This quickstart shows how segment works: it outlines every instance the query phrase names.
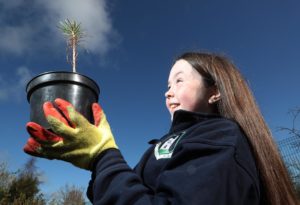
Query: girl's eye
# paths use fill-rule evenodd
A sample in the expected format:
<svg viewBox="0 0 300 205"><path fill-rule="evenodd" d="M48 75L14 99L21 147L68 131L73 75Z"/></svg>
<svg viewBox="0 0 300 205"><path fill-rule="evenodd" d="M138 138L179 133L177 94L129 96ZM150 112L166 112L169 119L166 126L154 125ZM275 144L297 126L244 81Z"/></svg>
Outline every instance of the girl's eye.
<svg viewBox="0 0 300 205"><path fill-rule="evenodd" d="M176 83L179 83L184 81L180 78L176 80Z"/></svg>

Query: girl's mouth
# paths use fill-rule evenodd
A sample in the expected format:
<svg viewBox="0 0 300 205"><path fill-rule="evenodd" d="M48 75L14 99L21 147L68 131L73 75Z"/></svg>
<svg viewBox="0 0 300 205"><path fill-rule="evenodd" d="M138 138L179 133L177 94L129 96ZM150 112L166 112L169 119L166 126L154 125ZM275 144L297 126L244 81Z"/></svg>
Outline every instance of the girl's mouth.
<svg viewBox="0 0 300 205"><path fill-rule="evenodd" d="M179 105L180 104L170 104L170 108L173 110L177 108Z"/></svg>

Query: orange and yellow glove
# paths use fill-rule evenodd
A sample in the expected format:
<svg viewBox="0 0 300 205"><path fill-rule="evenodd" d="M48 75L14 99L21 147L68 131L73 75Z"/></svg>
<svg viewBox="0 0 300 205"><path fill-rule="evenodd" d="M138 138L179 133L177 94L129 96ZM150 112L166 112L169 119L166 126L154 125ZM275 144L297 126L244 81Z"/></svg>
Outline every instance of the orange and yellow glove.
<svg viewBox="0 0 300 205"><path fill-rule="evenodd" d="M94 125L89 122L88 120L75 110L71 103L61 99L56 99L55 102L56 106L63 114L63 115L49 102L44 103L43 108L46 117L52 131L47 130L38 124L30 121L26 126L30 136L24 148L24 151L29 154L35 156L50 159L56 159L69 162L78 167L85 169L91 169L94 159L105 150L113 148L118 149L108 122L104 113L99 104L95 103L92 105L92 109L94 118Z"/></svg>

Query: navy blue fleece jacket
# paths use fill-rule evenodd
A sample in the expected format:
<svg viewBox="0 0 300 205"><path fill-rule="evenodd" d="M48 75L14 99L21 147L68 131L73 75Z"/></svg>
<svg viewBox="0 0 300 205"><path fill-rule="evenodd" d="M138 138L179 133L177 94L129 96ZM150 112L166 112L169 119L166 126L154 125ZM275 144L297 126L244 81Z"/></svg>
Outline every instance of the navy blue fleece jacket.
<svg viewBox="0 0 300 205"><path fill-rule="evenodd" d="M93 204L102 205L212 205L256 205L260 204L260 185L258 173L250 147L245 136L236 123L220 116L189 112L181 110L175 113L171 128L168 134L163 137L159 140L152 140L152 146L147 150L135 169L131 169L123 158L119 150L115 149L108 150L101 154L94 165L92 176L88 190L88 196Z"/></svg>

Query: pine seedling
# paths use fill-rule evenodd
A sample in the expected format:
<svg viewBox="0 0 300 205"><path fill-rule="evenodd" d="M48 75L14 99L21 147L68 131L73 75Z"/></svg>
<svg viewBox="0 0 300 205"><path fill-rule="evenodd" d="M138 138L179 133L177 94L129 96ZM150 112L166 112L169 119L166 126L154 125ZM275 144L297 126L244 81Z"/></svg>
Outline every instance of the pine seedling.
<svg viewBox="0 0 300 205"><path fill-rule="evenodd" d="M67 60L69 63L69 58L70 52L72 55L72 68L73 72L76 72L76 67L78 54L77 47L84 37L85 35L82 29L81 24L82 23L77 23L76 21L72 21L68 19L59 22L59 26L58 27L62 32L66 38L67 40ZM72 52L69 51L71 50Z"/></svg>

